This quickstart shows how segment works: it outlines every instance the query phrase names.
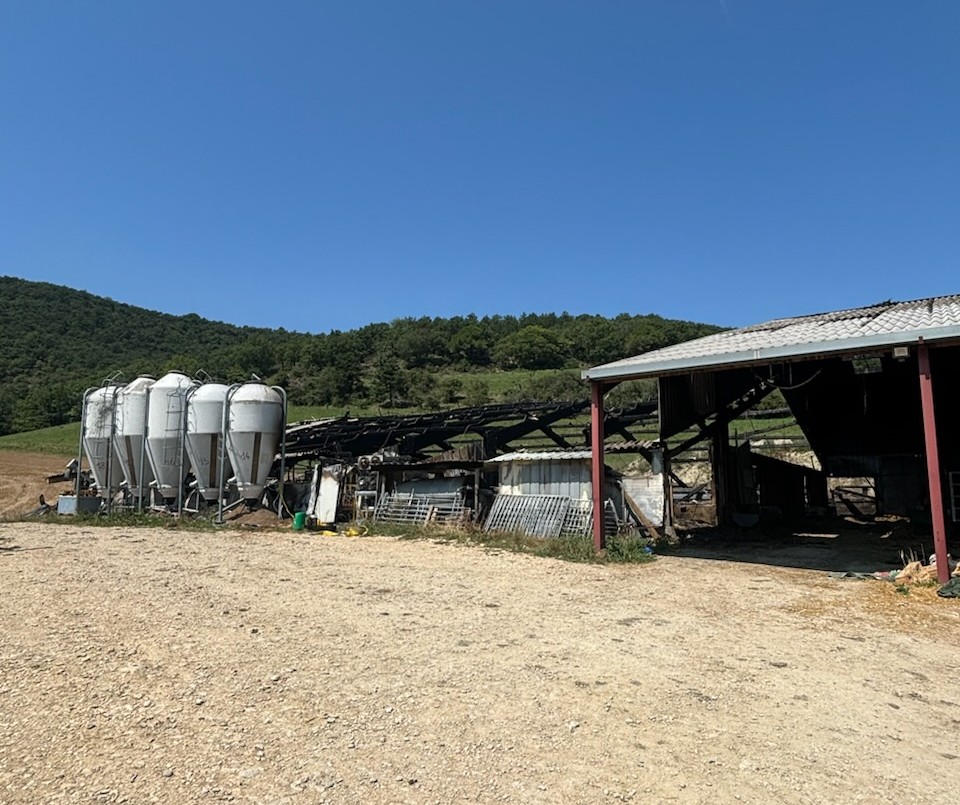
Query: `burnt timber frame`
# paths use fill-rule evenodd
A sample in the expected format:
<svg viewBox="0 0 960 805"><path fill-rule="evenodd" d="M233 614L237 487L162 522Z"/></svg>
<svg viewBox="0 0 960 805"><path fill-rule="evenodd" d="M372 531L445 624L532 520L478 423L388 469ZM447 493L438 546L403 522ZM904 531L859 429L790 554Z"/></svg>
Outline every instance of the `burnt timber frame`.
<svg viewBox="0 0 960 805"><path fill-rule="evenodd" d="M568 402L533 402L465 408L435 413L365 417L344 417L293 424L287 429L285 437L286 454L290 463L306 460L349 461L358 457L388 451L413 462L439 458L440 454L453 452L466 443L475 449L470 452L479 461L517 447L517 443L533 440L547 443L551 449L581 449L590 443L590 428L584 426L583 417L590 405L588 400ZM637 403L627 409L610 412L606 422L610 430L626 437L620 448L623 452L649 453L644 443L632 440L628 426L651 421L656 414L656 403Z"/></svg>

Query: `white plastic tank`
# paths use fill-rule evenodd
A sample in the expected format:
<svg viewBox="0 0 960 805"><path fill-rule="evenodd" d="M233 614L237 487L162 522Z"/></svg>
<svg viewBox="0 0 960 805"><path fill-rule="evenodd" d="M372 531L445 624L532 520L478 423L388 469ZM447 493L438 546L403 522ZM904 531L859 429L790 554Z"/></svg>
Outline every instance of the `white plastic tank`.
<svg viewBox="0 0 960 805"><path fill-rule="evenodd" d="M228 453L241 498L252 501L259 499L262 494L281 439L285 414L283 397L279 392L260 382L243 384L233 392L229 399L227 442Z"/></svg>
<svg viewBox="0 0 960 805"><path fill-rule="evenodd" d="M118 457L113 447L113 438L115 418L116 398L120 389L120 385L107 385L90 392L85 401L83 424L83 446L98 492L109 497L118 486L121 479Z"/></svg>
<svg viewBox="0 0 960 805"><path fill-rule="evenodd" d="M187 398L186 449L202 498L208 501L218 500L220 494L220 473L221 437L224 405L229 387L218 383L207 383L202 385ZM231 471L227 460L222 478L228 478Z"/></svg>
<svg viewBox="0 0 960 805"><path fill-rule="evenodd" d="M150 467L149 461L143 453L146 431L147 391L155 382L154 377L142 376L132 381L121 389L117 397L116 424L114 436L116 452L119 458L120 470L130 492L136 497L140 497L153 480L153 473ZM139 477L142 465L143 478Z"/></svg>
<svg viewBox="0 0 960 805"><path fill-rule="evenodd" d="M181 372L170 372L162 377L149 388L148 396L146 441L147 453L159 493L166 500L176 499L181 491L189 466L183 447L186 395L197 384Z"/></svg>

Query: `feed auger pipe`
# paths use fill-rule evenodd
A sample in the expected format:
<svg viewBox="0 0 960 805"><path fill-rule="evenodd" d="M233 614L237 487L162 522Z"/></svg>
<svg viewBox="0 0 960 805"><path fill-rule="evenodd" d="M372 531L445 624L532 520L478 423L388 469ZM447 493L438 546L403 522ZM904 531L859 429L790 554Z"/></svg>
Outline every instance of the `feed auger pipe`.
<svg viewBox="0 0 960 805"><path fill-rule="evenodd" d="M235 383L229 387L225 396L222 414L221 433L219 452L218 484L219 486L217 524L223 525L224 500L226 443L230 402L234 392L243 384Z"/></svg>

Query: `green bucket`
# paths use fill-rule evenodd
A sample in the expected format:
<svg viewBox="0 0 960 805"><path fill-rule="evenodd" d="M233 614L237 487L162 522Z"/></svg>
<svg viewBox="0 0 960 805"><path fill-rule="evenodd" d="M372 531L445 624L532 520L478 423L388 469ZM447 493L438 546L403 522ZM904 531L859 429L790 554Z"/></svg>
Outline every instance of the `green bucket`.
<svg viewBox="0 0 960 805"><path fill-rule="evenodd" d="M306 518L306 514L303 512L298 512L294 514L292 528L296 531L303 530L305 524Z"/></svg>

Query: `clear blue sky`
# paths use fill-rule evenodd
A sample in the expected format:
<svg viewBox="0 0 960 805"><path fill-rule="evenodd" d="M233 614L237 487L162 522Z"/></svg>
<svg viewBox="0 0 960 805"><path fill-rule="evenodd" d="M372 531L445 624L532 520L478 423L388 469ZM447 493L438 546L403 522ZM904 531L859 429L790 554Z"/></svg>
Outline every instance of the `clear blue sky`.
<svg viewBox="0 0 960 805"><path fill-rule="evenodd" d="M151 309L244 324L316 332L409 316L537 312L646 313L731 325L875 302L960 292L960 2L953 0L356 0L284 2L4 0L0 7L0 274L64 284Z"/></svg>

